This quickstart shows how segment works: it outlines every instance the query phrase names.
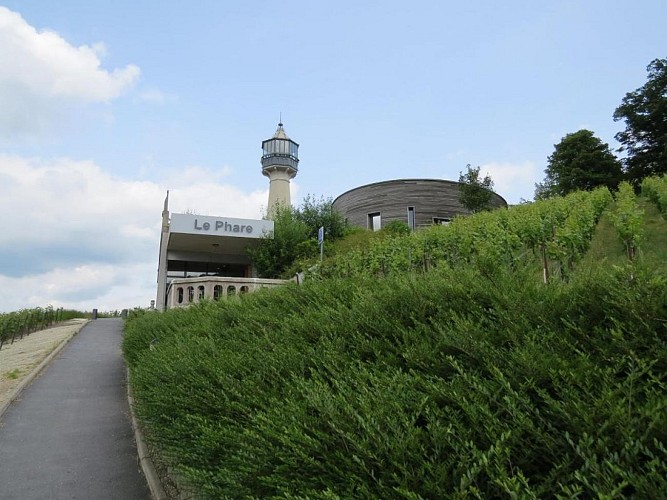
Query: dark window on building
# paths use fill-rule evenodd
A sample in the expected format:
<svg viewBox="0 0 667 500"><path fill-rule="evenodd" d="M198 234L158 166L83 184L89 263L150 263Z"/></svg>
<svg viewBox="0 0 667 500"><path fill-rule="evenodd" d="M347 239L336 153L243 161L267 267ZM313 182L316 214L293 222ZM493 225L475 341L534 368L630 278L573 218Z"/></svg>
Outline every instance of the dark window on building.
<svg viewBox="0 0 667 500"><path fill-rule="evenodd" d="M198 300L200 300L204 299L205 293L205 287L202 285L201 284L198 288Z"/></svg>
<svg viewBox="0 0 667 500"><path fill-rule="evenodd" d="M183 303L184 296L184 292L182 287L178 287L177 290L177 301L179 304Z"/></svg>
<svg viewBox="0 0 667 500"><path fill-rule="evenodd" d="M194 288L193 286L189 286L187 287L188 295L188 302L193 302L194 298Z"/></svg>
<svg viewBox="0 0 667 500"><path fill-rule="evenodd" d="M215 285L214 288L214 300L216 300L220 298L222 294L222 286L220 285Z"/></svg>
<svg viewBox="0 0 667 500"><path fill-rule="evenodd" d="M373 213L369 213L368 216L368 229L372 230L373 231L377 231L381 229L381 213L379 212L375 212Z"/></svg>
<svg viewBox="0 0 667 500"><path fill-rule="evenodd" d="M437 225L448 225L451 221L451 219L450 218L438 217L433 217L433 223Z"/></svg>
<svg viewBox="0 0 667 500"><path fill-rule="evenodd" d="M410 229L414 231L416 229L415 212L415 207L413 206L408 206L407 209L407 213L408 225Z"/></svg>

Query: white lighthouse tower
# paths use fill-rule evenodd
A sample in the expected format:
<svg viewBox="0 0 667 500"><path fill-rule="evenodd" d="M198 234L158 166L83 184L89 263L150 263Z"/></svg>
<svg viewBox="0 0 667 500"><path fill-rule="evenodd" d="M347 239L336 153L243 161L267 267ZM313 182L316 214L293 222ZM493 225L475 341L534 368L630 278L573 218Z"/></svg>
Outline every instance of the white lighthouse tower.
<svg viewBox="0 0 667 500"><path fill-rule="evenodd" d="M270 217L277 205L289 206L291 202L290 193L290 180L295 177L298 171L298 149L299 145L288 137L283 128L283 124L279 123L276 131L273 137L262 142L263 154L261 160L263 174L269 178L270 182L267 213Z"/></svg>

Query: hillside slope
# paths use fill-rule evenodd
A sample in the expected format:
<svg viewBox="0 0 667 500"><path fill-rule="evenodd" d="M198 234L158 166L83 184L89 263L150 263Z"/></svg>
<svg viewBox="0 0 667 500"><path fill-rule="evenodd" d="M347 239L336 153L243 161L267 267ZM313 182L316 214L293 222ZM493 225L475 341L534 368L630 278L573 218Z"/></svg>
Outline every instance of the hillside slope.
<svg viewBox="0 0 667 500"><path fill-rule="evenodd" d="M644 266L663 270L667 270L667 221L662 215L656 206L645 198L639 198L638 203L640 209L644 211L643 224L643 233L640 245L639 260ZM609 265L624 265L628 262L623 244L620 240L611 220L609 214L604 214L597 225L590 247L582 262L582 268L586 269L604 264Z"/></svg>
<svg viewBox="0 0 667 500"><path fill-rule="evenodd" d="M560 203L558 215L545 205L521 209L517 221L511 211L469 219L469 233L461 227L417 235L418 241L379 243L353 259L329 265L330 278L248 296L239 301L208 303L182 310L136 316L127 322L124 348L139 412L151 438L167 460L206 498L401 498L591 496L653 497L667 490L667 399L667 274L657 255L665 249L645 244L633 265L617 258L618 240L612 246L605 223L595 224L608 202L584 212L569 208L588 203L577 197L578 203ZM651 222L654 212L644 210L642 228L645 242L661 242L664 220ZM512 226L526 236L539 235L530 243L509 237ZM492 233L503 237L469 251L467 240L482 243ZM551 274L545 286L541 273L544 259Z"/></svg>

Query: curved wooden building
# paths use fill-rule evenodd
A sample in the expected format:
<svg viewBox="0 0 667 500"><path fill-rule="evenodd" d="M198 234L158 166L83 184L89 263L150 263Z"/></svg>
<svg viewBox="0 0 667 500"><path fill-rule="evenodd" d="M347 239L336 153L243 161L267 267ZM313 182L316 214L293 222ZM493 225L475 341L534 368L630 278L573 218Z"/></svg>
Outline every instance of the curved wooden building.
<svg viewBox="0 0 667 500"><path fill-rule="evenodd" d="M369 184L352 189L338 196L333 203L333 208L349 221L349 225L377 230L390 221L397 220L405 222L413 229L429 225L446 223L457 215L470 214L468 210L459 203L459 183L454 181L433 179L398 179ZM493 208L507 207L506 201L494 192L490 202Z"/></svg>

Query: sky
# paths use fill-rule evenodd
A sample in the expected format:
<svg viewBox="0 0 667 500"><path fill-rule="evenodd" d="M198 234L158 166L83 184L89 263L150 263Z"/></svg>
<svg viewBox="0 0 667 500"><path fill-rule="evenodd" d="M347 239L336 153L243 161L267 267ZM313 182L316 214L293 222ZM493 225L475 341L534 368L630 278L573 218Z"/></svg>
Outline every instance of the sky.
<svg viewBox="0 0 667 500"><path fill-rule="evenodd" d="M625 95L646 83L646 66L654 59L667 57L667 4L664 0L438 1L232 1L23 0L0 2L0 312L48 306L107 311L146 306L155 298L161 210L166 191L170 189L170 211L260 219L268 202L268 179L260 174L261 141L272 136L281 117L287 134L300 145L299 175L292 181L292 200L297 206L306 195L331 199L359 185L396 178L435 178L456 180L469 163L492 176L496 191L510 203L533 199L535 183L543 180L548 156L563 136L586 127L616 151L615 134L625 127L611 117Z"/></svg>

